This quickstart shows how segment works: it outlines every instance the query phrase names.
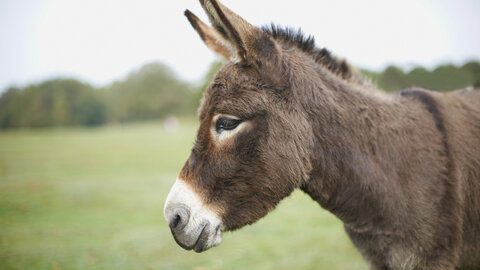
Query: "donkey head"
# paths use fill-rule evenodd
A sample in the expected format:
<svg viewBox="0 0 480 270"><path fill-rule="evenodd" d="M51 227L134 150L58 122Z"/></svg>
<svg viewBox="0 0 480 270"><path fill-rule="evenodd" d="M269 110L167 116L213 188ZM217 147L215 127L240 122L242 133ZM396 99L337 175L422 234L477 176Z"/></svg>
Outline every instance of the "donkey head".
<svg viewBox="0 0 480 270"><path fill-rule="evenodd" d="M199 0L213 25L208 26L187 10L185 14L192 25L209 48L230 61L223 66L205 92L199 112L200 125L194 147L167 198L164 211L165 217L178 244L186 249L201 252L220 243L222 231L236 229L256 221L273 209L280 200L287 196L307 179L311 169L308 149L312 143L311 128L291 89L289 80L288 59L284 50L269 34L245 21L216 0Z"/></svg>

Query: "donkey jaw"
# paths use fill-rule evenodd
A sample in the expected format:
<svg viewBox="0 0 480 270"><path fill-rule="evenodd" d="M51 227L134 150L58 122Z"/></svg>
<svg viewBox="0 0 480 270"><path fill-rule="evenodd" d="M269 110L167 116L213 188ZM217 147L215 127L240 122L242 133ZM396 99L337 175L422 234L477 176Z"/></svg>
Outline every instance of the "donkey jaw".
<svg viewBox="0 0 480 270"><path fill-rule="evenodd" d="M166 200L164 210L164 215L166 220L169 225L174 238L178 245L187 250L193 250L197 252L201 252L220 244L222 240L222 234L223 227L220 216L204 205L198 195L181 179L177 179L169 193Z"/></svg>

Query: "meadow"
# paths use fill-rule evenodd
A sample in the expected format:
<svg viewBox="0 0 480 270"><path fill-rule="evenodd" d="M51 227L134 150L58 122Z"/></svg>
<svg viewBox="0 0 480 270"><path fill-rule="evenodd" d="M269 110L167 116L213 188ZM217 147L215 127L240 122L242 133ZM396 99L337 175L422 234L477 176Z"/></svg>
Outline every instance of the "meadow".
<svg viewBox="0 0 480 270"><path fill-rule="evenodd" d="M365 264L346 236L341 222L300 191L295 192L279 204L277 209L253 225L234 232L225 232L222 245L200 254L183 250L175 243L163 218L163 202L179 170L188 156L195 137L196 121L184 118L177 133L167 133L162 127L161 122L148 122L107 126L96 128L81 128L29 129L0 132L0 269L196 269L368 269Z"/></svg>

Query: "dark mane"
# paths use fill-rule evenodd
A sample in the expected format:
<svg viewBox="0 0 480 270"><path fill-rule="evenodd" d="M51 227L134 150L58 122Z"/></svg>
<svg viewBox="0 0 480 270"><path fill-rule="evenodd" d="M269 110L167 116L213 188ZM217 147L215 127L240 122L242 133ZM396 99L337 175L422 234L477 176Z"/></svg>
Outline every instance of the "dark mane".
<svg viewBox="0 0 480 270"><path fill-rule="evenodd" d="M262 30L270 35L275 39L296 47L309 55L317 62L335 74L346 80L363 84L365 82L362 76L357 73L356 71L352 70L345 60L340 60L333 56L329 50L325 48L319 48L315 45L315 41L313 35L305 35L301 29L297 30L293 28L280 26L273 23L261 27Z"/></svg>

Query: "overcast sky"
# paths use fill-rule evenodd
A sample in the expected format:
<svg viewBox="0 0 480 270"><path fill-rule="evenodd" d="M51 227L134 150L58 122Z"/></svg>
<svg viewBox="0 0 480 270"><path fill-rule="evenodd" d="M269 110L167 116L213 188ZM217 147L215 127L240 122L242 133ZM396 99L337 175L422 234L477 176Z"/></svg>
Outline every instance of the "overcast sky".
<svg viewBox="0 0 480 270"><path fill-rule="evenodd" d="M13 84L20 86L59 76L75 77L98 86L123 78L127 73L150 61L162 61L171 67L182 78L192 81L198 80L216 57L206 48L183 15L183 11L187 8L206 21L206 17L197 0L76 0L0 0L0 91ZM262 25L274 22L303 29L307 33L314 35L318 45L327 47L337 56L343 57L356 66L379 70L391 63L409 68L416 64L431 67L439 63L452 62L459 64L471 59L480 60L480 0L403 0L399 1L373 0L298 0L294 1L278 0L224 0L223 3L255 25Z"/></svg>

